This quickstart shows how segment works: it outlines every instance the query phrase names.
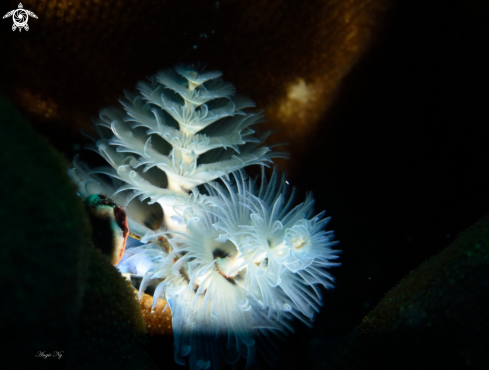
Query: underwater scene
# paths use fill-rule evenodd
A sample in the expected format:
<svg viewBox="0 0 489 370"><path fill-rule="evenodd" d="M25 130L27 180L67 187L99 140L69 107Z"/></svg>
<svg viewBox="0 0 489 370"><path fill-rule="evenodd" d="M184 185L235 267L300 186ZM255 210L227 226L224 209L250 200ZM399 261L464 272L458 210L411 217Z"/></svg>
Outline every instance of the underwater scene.
<svg viewBox="0 0 489 370"><path fill-rule="evenodd" d="M0 273L2 281L0 364L2 368L51 369L351 369L486 369L489 365L489 175L488 59L484 50L489 43L488 4L482 0L436 3L403 0L217 1L34 0L21 2L7 0L0 3L0 126L1 130Z"/></svg>

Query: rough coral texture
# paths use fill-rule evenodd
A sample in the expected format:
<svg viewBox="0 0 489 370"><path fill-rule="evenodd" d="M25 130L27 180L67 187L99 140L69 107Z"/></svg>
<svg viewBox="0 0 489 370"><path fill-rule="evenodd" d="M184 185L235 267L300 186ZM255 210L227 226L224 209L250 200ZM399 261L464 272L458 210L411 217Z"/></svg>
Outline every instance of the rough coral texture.
<svg viewBox="0 0 489 370"><path fill-rule="evenodd" d="M98 368L117 369L154 369L152 362L145 349L146 343L145 335L146 331L140 308L135 296L134 290L128 281L124 279L107 258L97 249L91 249L87 285L80 319L78 323L78 335L74 347L67 355L68 366L72 369L94 369Z"/></svg>
<svg viewBox="0 0 489 370"><path fill-rule="evenodd" d="M323 362L316 368L341 369L362 369L369 368L384 369L485 368L489 362L489 321L487 317L487 302L489 298L489 216L486 216L458 236L452 244L437 255L425 262L402 280L398 285L388 292L375 308L365 317L359 327L336 349L328 351Z"/></svg>
<svg viewBox="0 0 489 370"><path fill-rule="evenodd" d="M166 306L168 302L160 298L159 299L153 311L153 297L147 294L143 294L140 303L141 310L146 326L147 334L154 335L170 335L173 339L172 321L172 317L170 308ZM134 294L138 294L136 290Z"/></svg>
<svg viewBox="0 0 489 370"><path fill-rule="evenodd" d="M84 289L87 254L90 247L89 226L81 202L76 195L75 190L67 175L67 164L60 154L56 153L23 119L3 97L0 101L0 126L3 132L0 136L1 190L0 223L0 294L2 301L0 308L0 324L2 356L0 361L5 361L11 355L18 360L26 358L33 359L37 351L65 351L73 340L81 306Z"/></svg>
<svg viewBox="0 0 489 370"><path fill-rule="evenodd" d="M144 369L152 366L145 351L145 328L139 305L129 284L100 252L94 249L90 241L90 229L83 205L67 175L68 163L30 127L3 97L0 101L0 126L2 130L0 137L0 158L2 166L0 221L0 277L1 281L0 330L2 334L0 364L10 367L15 363L26 368L39 368L46 363L52 368L123 368L128 364L133 368ZM36 357L40 351L52 357ZM61 353L60 359L54 356L55 352Z"/></svg>
<svg viewBox="0 0 489 370"><path fill-rule="evenodd" d="M255 99L258 106L265 108L270 124L264 129L273 128L281 132L270 140L291 143L294 151L301 156L305 153L303 143L308 143L327 108L334 99L342 80L372 43L392 0L349 1L343 0L297 2L277 0L239 2L232 0L189 0L182 2L146 1L76 1L56 0L26 1L22 4L40 17L29 22L30 32L12 34L10 21L1 23L0 42L8 52L3 54L0 59L11 72L1 83L17 104L58 147L72 155L73 143L65 140L67 134L77 138L80 127L89 130L89 117L96 114L101 107L115 104L122 90L133 86L139 78L180 62L200 61L221 71L242 93ZM301 162L301 157L293 154L294 162L279 161L282 170ZM9 0L7 9L17 9L18 1ZM61 132L56 136L52 134L54 127Z"/></svg>

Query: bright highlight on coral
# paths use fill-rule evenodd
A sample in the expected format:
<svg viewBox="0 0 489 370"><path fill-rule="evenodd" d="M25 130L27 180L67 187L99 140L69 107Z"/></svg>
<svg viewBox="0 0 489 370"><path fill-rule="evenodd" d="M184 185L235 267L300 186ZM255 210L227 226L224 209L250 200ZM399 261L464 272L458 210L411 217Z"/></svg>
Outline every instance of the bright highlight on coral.
<svg viewBox="0 0 489 370"><path fill-rule="evenodd" d="M254 360L257 340L274 333L292 331L291 322L296 317L309 324L321 305L321 286L331 289L334 280L327 270L336 264L338 251L331 249L337 244L331 231L324 231L330 218L323 218L324 212L314 215L312 195L308 195L303 203L295 205L288 183L274 171L268 182L263 172L260 180L248 178L243 168L253 164L268 165L274 157L286 156L261 145L268 134L257 136L252 127L262 119L261 115L245 110L255 106L251 100L235 95L235 88L222 80L220 72L206 72L191 66L179 66L172 70L163 71L137 85L138 93L126 93L121 108L103 109L95 126L99 137L91 148L103 157L111 167L92 169L76 157L71 175L83 197L106 192L117 205L125 206L131 236L141 239L142 245L126 249L123 259L118 265L120 272L141 276L140 295L149 287L153 288L154 308L159 297L166 300L172 313L172 323L175 340L175 360L182 365L188 363L191 369L217 368L221 362L234 363L244 357L250 365Z"/></svg>

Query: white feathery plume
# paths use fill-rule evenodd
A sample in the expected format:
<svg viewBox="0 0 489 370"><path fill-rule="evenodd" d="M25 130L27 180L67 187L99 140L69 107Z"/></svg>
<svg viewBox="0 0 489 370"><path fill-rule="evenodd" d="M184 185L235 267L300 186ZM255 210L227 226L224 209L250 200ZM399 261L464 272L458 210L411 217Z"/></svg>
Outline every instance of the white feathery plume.
<svg viewBox="0 0 489 370"><path fill-rule="evenodd" d="M273 152L261 144L268 134L256 136L252 126L261 121L263 116L245 110L255 106L251 100L236 95L234 86L222 80L220 71L205 72L191 66L178 66L172 70L162 71L137 85L138 92L127 92L121 101L123 108L103 109L94 125L99 137L90 148L106 160L110 167L91 169L76 157L70 175L77 184L81 197L105 192L118 204L126 207L131 234L141 239L142 245L128 249L117 267L122 272L142 277L139 298L150 284L154 287L154 309L158 298L166 300L171 311L175 343L175 360L181 364L188 363L191 369L217 369L221 361L233 363L244 357L250 366L254 361L257 339L266 338L271 334L292 331L291 319L297 318L309 325L322 303L320 286L332 288L334 280L327 270L338 264L333 232L324 230L330 218L323 218L324 212L314 215L313 210L314 201L310 193L302 204L294 206L294 192L290 193L284 177L280 178L275 170L268 182L262 169L261 183L247 177L243 167L254 164L265 166L275 157L286 157L284 153ZM163 249L161 238L168 241Z"/></svg>

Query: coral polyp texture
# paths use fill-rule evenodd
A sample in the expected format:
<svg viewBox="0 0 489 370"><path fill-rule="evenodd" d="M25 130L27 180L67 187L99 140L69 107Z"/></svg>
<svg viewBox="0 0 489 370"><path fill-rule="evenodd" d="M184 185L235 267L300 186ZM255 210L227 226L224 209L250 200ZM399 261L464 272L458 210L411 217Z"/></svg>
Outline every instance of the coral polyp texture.
<svg viewBox="0 0 489 370"><path fill-rule="evenodd" d="M161 307L156 302L167 301L172 314L172 324L175 341L175 360L182 365L188 363L191 369L217 368L221 362L234 363L245 357L248 365L253 363L258 340L283 332L292 332L292 321L297 318L309 325L321 305L321 286L331 289L334 280L327 269L338 264L333 232L324 230L330 218L323 218L324 212L314 215L314 201L310 193L302 204L295 205L293 191L283 177L274 170L268 181L262 169L261 179L251 179L243 169L250 165L269 165L274 157L287 156L262 145L268 134L256 135L252 127L264 117L260 114L245 109L254 107L253 101L235 94L234 86L220 79L221 72L206 72L191 66L179 66L172 70L165 70L138 84L136 93L126 92L121 108L103 109L94 124L99 137L91 147L109 163L110 167L92 168L76 157L71 175L83 197L103 193L125 208L131 236L141 240L138 245L127 247L123 258L117 266L121 272L141 277L139 297L147 290L152 290L155 309Z"/></svg>

